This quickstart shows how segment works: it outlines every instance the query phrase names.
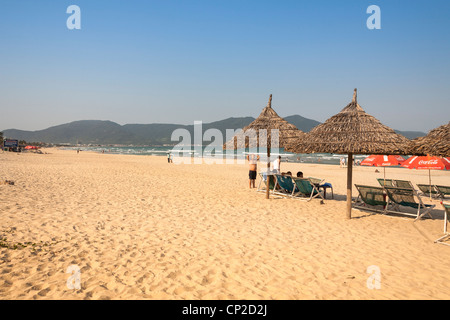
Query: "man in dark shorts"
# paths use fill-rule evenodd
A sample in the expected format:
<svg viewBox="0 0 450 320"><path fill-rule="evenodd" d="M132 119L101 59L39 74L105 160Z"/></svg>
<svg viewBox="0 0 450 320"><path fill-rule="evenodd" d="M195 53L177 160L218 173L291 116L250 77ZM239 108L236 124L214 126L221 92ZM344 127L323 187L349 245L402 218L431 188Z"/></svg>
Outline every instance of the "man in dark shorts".
<svg viewBox="0 0 450 320"><path fill-rule="evenodd" d="M257 161L259 161L259 156L257 156L253 154L247 156L247 160L249 161L249 188L255 188L255 184L257 172Z"/></svg>

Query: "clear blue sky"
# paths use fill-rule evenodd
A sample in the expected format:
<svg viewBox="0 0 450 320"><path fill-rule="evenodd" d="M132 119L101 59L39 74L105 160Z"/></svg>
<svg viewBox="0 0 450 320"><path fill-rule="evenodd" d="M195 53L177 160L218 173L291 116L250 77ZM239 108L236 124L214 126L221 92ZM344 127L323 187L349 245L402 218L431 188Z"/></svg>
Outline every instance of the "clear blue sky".
<svg viewBox="0 0 450 320"><path fill-rule="evenodd" d="M169 123L192 124L195 119L209 122L231 117L258 116L272 93L274 108L282 117L295 114L322 121L337 113L351 101L354 87L358 88L358 101L365 110L385 124L395 129L428 131L450 121L450 0L421 1L309 0L254 0L151 1L51 0L0 0L0 129L35 130L72 121L90 119L109 120L121 123ZM381 8L381 30L370 30L366 27L367 7L373 4ZM81 30L68 30L66 8L73 3L81 8Z"/></svg>

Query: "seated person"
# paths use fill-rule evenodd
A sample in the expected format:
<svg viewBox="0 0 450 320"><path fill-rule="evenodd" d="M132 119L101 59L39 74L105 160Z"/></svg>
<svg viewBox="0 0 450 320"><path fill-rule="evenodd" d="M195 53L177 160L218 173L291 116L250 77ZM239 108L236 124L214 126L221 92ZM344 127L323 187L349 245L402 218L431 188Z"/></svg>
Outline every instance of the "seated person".
<svg viewBox="0 0 450 320"><path fill-rule="evenodd" d="M297 171L297 177L302 178L303 178L303 172L299 171L298 173Z"/></svg>

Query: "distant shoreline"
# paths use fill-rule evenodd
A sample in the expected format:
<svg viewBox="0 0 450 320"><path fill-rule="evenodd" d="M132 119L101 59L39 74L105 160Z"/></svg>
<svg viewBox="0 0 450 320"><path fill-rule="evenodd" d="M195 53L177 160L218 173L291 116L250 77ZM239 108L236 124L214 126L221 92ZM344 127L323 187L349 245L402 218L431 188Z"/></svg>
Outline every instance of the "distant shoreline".
<svg viewBox="0 0 450 320"><path fill-rule="evenodd" d="M73 146L69 147L59 147L60 150L87 151L97 153L128 155L141 155L166 156L173 151L173 146L147 147L135 147L123 146L119 147L103 146L80 147ZM292 163L319 164L336 165L340 165L340 158L347 158L347 155L323 153L311 154L296 154L280 152L275 154L282 156L283 162ZM235 159L240 158L245 158L246 155L242 149L235 154ZM355 159L361 161L369 155L355 155ZM195 157L198 155L192 147L191 150L184 153L191 153L191 157ZM206 158L212 158L207 155L202 155ZM264 155L265 151L258 153ZM220 153L216 156L220 159Z"/></svg>

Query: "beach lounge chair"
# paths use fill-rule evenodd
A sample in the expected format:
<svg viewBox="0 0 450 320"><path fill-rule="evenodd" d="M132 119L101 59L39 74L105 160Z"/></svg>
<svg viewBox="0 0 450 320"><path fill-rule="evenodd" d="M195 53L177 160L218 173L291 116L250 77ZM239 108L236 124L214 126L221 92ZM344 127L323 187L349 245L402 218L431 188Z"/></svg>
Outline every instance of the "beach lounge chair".
<svg viewBox="0 0 450 320"><path fill-rule="evenodd" d="M437 190L440 195L441 198L445 198L448 195L450 195L450 186L435 185L436 190Z"/></svg>
<svg viewBox="0 0 450 320"><path fill-rule="evenodd" d="M334 199L334 195L333 188L331 184L332 183L324 183L324 179L315 178L313 177L309 177L309 178L314 184L318 188L319 192L322 188L323 192L324 198L326 198L326 191L327 189L331 189L332 194L332 198Z"/></svg>
<svg viewBox="0 0 450 320"><path fill-rule="evenodd" d="M378 212L384 212L387 206L386 195L384 191L383 187L379 187L360 185L355 185L359 193L359 194L355 202L354 207L367 210ZM383 208L376 208L381 207Z"/></svg>
<svg viewBox="0 0 450 320"><path fill-rule="evenodd" d="M436 198L441 196L437 189L432 184L431 186L426 184L417 184L417 186L422 193L423 195L435 197Z"/></svg>
<svg viewBox="0 0 450 320"><path fill-rule="evenodd" d="M439 243L450 246L450 243L443 241L450 237L450 233L447 230L447 226L450 216L450 203L448 202L441 202L441 203L444 208L444 235L436 240L435 239L435 243Z"/></svg>
<svg viewBox="0 0 450 320"><path fill-rule="evenodd" d="M403 188L389 187L385 186L384 188L386 191L388 198L388 205L392 203L397 210L394 211L390 210L385 210L385 213L393 213L405 215L412 216L416 217L416 221L427 214L431 217L430 213L431 209L435 207L435 205L425 204L422 201L420 197L414 189L407 188ZM400 211L400 206L408 207L412 208L417 209L416 214L405 212ZM418 201L417 203L415 199L417 197Z"/></svg>
<svg viewBox="0 0 450 320"><path fill-rule="evenodd" d="M297 186L298 192L294 193L293 196L298 196L307 198L305 199L301 199L304 200L309 201L315 198L319 197L323 200L325 199L324 198L320 192L317 185L310 179L312 178L306 178L292 177L292 180L295 184Z"/></svg>
<svg viewBox="0 0 450 320"><path fill-rule="evenodd" d="M377 178L377 180L382 187L385 186L387 186L394 187L393 180L391 179L387 179Z"/></svg>
<svg viewBox="0 0 450 320"><path fill-rule="evenodd" d="M288 175L283 175L275 174L276 182L272 193L281 195L286 196L292 196L297 192L296 187L292 180L292 177ZM278 191L277 187L279 187Z"/></svg>
<svg viewBox="0 0 450 320"><path fill-rule="evenodd" d="M394 186L398 188L410 189L414 189L414 187L410 181L404 180L393 180L394 182Z"/></svg>
<svg viewBox="0 0 450 320"><path fill-rule="evenodd" d="M259 175L261 179L258 185L257 191L260 192L264 191L265 193L267 186L267 173L265 172L260 172ZM269 174L269 191L274 189L276 181L274 176L271 174Z"/></svg>
<svg viewBox="0 0 450 320"><path fill-rule="evenodd" d="M385 179L381 178L377 178L378 181L381 186L395 187L402 188L414 189L412 184L410 181L404 180Z"/></svg>

